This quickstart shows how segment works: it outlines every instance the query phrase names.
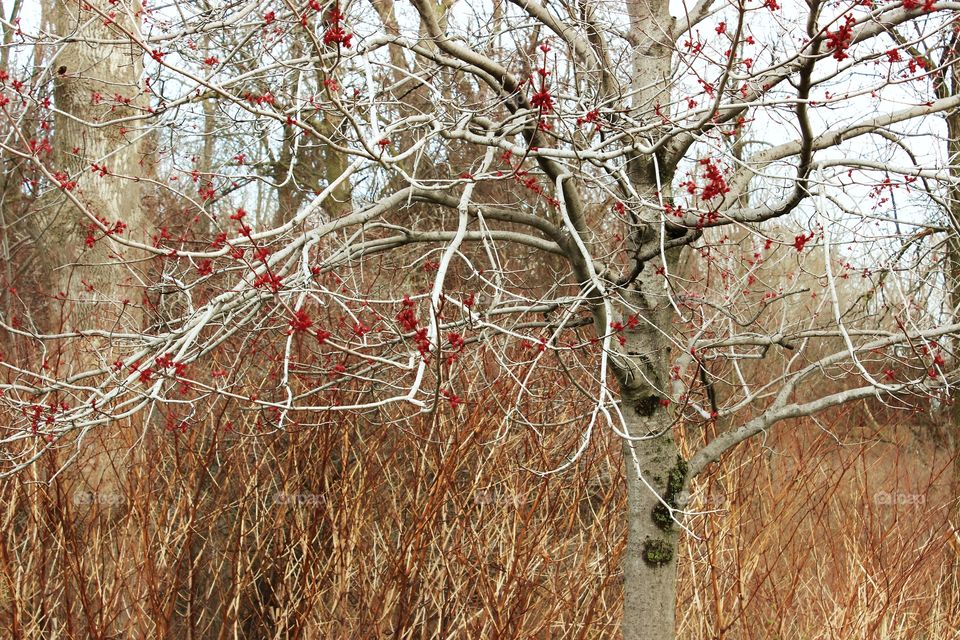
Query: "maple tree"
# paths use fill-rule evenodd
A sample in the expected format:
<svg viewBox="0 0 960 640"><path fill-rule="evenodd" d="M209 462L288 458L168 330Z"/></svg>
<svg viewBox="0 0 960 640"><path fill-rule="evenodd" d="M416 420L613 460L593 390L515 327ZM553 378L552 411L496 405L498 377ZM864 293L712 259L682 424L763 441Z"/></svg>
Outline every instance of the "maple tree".
<svg viewBox="0 0 960 640"><path fill-rule="evenodd" d="M868 398L908 410L952 399L956 321L952 273L954 158L945 153L943 118L957 112L960 96L944 89L956 62L956 2L882 2L565 2L253 2L48 2L51 19L26 26L21 15L5 26L0 93L4 133L0 148L9 168L5 186L2 404L15 419L2 432L4 474L15 474L54 448L75 447L91 429L134 416L160 420L173 434L190 429L205 402L223 401L250 417L256 434L310 424L313 413L330 410L363 414L377 424L395 425L417 412L457 411L508 385L511 395L496 406L507 428L544 429L526 416L543 386L559 375L575 381L585 410L560 425L577 432L580 444L540 472L561 472L577 462L601 430L622 439L628 482L629 538L625 564L625 638L672 638L678 540L692 479L731 448L788 420ZM702 429L709 435L690 459L679 457L675 434Z"/></svg>

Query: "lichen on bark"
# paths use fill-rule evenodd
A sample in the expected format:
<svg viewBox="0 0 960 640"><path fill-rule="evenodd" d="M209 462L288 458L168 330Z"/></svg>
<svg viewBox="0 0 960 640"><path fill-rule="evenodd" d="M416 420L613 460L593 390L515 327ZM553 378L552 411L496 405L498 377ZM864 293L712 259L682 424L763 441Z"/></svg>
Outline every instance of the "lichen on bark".
<svg viewBox="0 0 960 640"><path fill-rule="evenodd" d="M656 567L660 567L668 564L672 561L674 554L673 546L668 542L661 538L647 539L644 544L643 558L650 565Z"/></svg>
<svg viewBox="0 0 960 640"><path fill-rule="evenodd" d="M685 459L678 453L676 464L669 472L666 487L662 498L664 503L659 503L653 508L651 516L656 525L663 530L671 530L674 524L673 511L678 507L678 498L684 487L688 471L688 465Z"/></svg>

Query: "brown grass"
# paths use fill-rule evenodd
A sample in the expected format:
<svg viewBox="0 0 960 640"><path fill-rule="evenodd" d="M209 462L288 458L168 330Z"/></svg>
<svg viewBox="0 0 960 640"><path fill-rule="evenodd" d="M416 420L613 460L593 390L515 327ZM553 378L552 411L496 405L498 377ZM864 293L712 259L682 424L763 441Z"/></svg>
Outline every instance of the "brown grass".
<svg viewBox="0 0 960 640"><path fill-rule="evenodd" d="M501 418L476 399L462 408L375 426L335 414L312 417L323 426L259 435L252 420L227 432L225 411L215 408L185 433L125 424L99 434L117 466L120 482L92 486L98 475L79 462L49 481L71 452L66 447L0 488L0 634L14 638L616 638L621 611L620 555L624 548L622 469L616 444L606 435L597 436L589 455L571 472L543 477L525 468L546 469L574 444L577 433L569 426L539 435L518 426L504 432ZM865 427L850 413L784 425L767 439L742 446L697 483L692 509L709 512L693 518L683 543L678 604L680 639L944 639L956 637L960 614L957 534L949 521L951 456L900 426ZM697 426L679 431L687 450L704 437Z"/></svg>

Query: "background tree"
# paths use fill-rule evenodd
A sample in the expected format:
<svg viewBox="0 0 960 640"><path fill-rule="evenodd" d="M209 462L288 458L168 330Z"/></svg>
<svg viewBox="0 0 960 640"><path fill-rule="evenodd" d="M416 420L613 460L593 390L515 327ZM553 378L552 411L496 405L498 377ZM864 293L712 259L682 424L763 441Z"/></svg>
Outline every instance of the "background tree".
<svg viewBox="0 0 960 640"><path fill-rule="evenodd" d="M903 409L946 400L956 377L950 339L957 331L944 266L955 231L929 214L930 202L950 195L954 180L933 127L960 104L955 94L937 95L932 78L953 64L952 51L935 64L910 50L954 30L954 2L700 2L672 15L669 2L581 3L327 3L312 1L221 6L187 2L156 8L120 2L84 5L57 14L83 26L66 41L87 51L129 50L129 60L97 80L143 89L137 96L118 93L106 114L91 108L103 100L91 61L77 81L58 68L57 49L68 23L16 39L2 94L10 129L1 149L36 173L28 188L68 199L56 224L89 224L78 263L96 256L123 271L146 254L177 303L156 322L120 326L105 312L96 328L75 322L53 332L28 329L5 316L2 326L23 344L6 366L3 401L17 418L3 438L7 476L21 471L50 451L74 448L101 425L138 416L161 416L169 430L185 432L212 403L251 418L254 434L318 426L316 416L340 412L391 428L483 399L503 421L503 433L528 428L536 439L561 428L577 435L564 450L533 453L528 465L545 474L580 464L602 430L620 437L625 467L628 533L624 564L624 637L654 639L674 636L678 546L692 481L732 448L788 420L869 398ZM121 175L107 161L137 148L107 144L113 131L155 141L141 152L159 187L154 223L139 215L136 196L113 199L118 184L139 189L135 168ZM80 361L84 371L46 373L43 345L62 344L82 352L106 339L112 348ZM581 395L580 412L549 414L555 376L563 376ZM24 224L51 217L39 195ZM62 144L85 138L82 168ZM29 318L45 307L24 302L16 313ZM697 442L691 457L680 456L678 440ZM36 136L28 111L49 138Z"/></svg>

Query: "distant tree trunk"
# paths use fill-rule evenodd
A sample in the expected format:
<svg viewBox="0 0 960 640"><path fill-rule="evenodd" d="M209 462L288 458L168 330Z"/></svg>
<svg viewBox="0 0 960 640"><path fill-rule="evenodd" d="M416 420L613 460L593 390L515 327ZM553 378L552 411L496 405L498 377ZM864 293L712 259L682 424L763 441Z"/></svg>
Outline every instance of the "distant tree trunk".
<svg viewBox="0 0 960 640"><path fill-rule="evenodd" d="M140 332L145 319L142 304L147 271L143 254L114 241L114 236L142 240L148 236L147 190L142 179L155 173L156 132L134 116L144 115L149 100L143 89L143 50L124 33L140 31L140 0L48 0L44 3L45 18L55 34L65 40L50 63L54 72L53 97L56 110L50 140L53 152L49 168L69 184L40 199L37 220L37 259L52 265L69 265L47 275L47 289L59 298L48 303L41 329L55 331L91 328ZM120 435L104 434L86 459L77 462L78 489L108 500L124 495L130 459L123 456ZM92 361L113 362L114 341L97 337L71 343L56 361L61 376L73 368L87 369ZM137 571L123 556L113 556L114 568L125 584L121 592L123 611L135 611L138 596ZM110 629L139 634L124 615L105 625ZM105 517L94 506L75 508L90 509L93 517ZM101 228L90 219L91 214L103 222ZM118 422L117 429L130 427Z"/></svg>
<svg viewBox="0 0 960 640"><path fill-rule="evenodd" d="M948 147L949 159L947 166L953 182L949 192L948 208L949 222L954 229L960 229L960 186L955 181L960 179L960 173L956 166L960 159L960 112L951 112L946 118L948 133ZM953 458L951 481L952 493L955 499L951 512L955 521L960 520L960 445L960 398L954 397L951 412L951 423L948 435L948 440ZM947 243L948 263L947 283L948 301L955 312L960 301L960 240L956 234L951 234Z"/></svg>
<svg viewBox="0 0 960 640"><path fill-rule="evenodd" d="M51 141L53 148L53 170L63 172L77 184L70 191L90 213L102 219L107 228L120 223L127 226L124 237L143 237L147 220L142 203L143 188L138 179L152 169L152 159L144 157L152 150L138 120L116 121L143 113L147 98L142 89L143 51L133 43L111 44L106 42L125 40L123 33L107 22L113 21L121 30L139 31L140 0L127 0L127 5L100 0L80 3L75 0L49 0L45 7L57 35L68 39L52 63L54 71L54 102L57 109ZM111 240L63 193L44 203L38 246L42 254L55 256L52 264L78 264L75 269L66 268L52 275L53 291L67 295L69 315L68 327L85 326L93 322L113 324L122 313L127 323L139 323L139 315L130 310L140 303L141 294L133 285L134 267L121 263L139 256ZM122 301L129 300L126 310Z"/></svg>
<svg viewBox="0 0 960 640"><path fill-rule="evenodd" d="M960 111L952 110L945 113L945 122L947 126L947 148L948 156L946 165L951 181L948 189L946 211L948 222L955 232L948 235L946 245L947 267L945 277L946 304L950 307L949 311L956 314L960 302L960 237L956 232L960 227L960 183L960 171L957 167L960 162ZM946 438L953 459L951 478L951 492L954 498L951 513L955 526L960 520L960 447L960 399L954 394L951 417ZM956 96L960 91L960 61L955 59L956 34L945 47L937 67L943 69L934 87L938 98L945 99ZM928 51L926 58L930 60L931 56ZM956 322L956 316L951 320Z"/></svg>

